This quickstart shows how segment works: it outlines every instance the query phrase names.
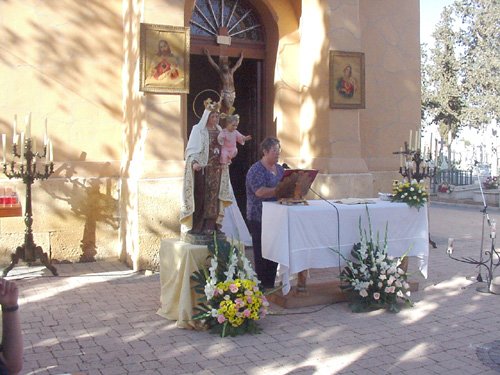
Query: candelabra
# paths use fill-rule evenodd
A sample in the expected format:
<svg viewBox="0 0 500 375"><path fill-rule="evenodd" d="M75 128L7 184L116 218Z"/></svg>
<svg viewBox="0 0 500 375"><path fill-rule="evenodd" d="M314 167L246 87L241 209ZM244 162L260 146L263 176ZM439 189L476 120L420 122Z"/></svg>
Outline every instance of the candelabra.
<svg viewBox="0 0 500 375"><path fill-rule="evenodd" d="M394 154L400 154L402 158L402 164L399 169L399 172L402 176L410 181L414 179L419 182L427 178L434 178L436 171L430 152L427 159L420 149L413 150L408 147L408 143L404 142L404 149L398 152L394 152Z"/></svg>
<svg viewBox="0 0 500 375"><path fill-rule="evenodd" d="M7 164L4 156L3 169L4 173L9 179L16 178L20 178L26 186L26 195L25 214L24 221L26 226L23 245L17 247L16 251L11 256L11 263L3 272L4 277L18 262L21 259L29 264L33 262L38 258L46 268L50 270L54 276L57 276L57 269L51 264L47 254L43 250L41 246L37 246L33 239L32 225L33 223L32 213L31 186L35 180L43 180L48 178L53 172L54 166L51 160L45 164L43 173L37 171L37 160L47 156L47 145L44 145L42 154L32 151L32 138L29 137L24 140L21 139L21 154L18 153L17 144L13 144L12 151L13 159L17 158L21 158L18 166L14 160ZM25 159L25 164L22 160Z"/></svg>
<svg viewBox="0 0 500 375"><path fill-rule="evenodd" d="M425 157L425 152L422 154L420 148L415 147L415 150L410 149L406 140L404 143L404 150L402 149L398 152L393 152L393 154L400 154L400 159L401 165L399 169L399 173L410 182L414 179L418 182L420 182L426 178L434 178L436 170L432 157L432 153L429 151L427 160ZM429 233L429 243L433 248L437 248L437 244L431 239Z"/></svg>
<svg viewBox="0 0 500 375"><path fill-rule="evenodd" d="M496 225L494 221L490 221L488 217L488 221L491 231L490 233L491 243L490 251L486 250L484 252L485 258L481 255L479 261L471 257L464 257L458 258L453 256L453 239L449 238L447 253L451 259L465 263L475 265L480 268L483 267L487 270L486 275L486 288L478 286L477 291L486 293L497 294L493 290L491 286L494 275L493 276L495 270L500 264L500 253L495 248L496 229ZM477 281L483 281L480 272Z"/></svg>
<svg viewBox="0 0 500 375"><path fill-rule="evenodd" d="M477 288L478 291L487 293L498 294L493 291L491 286L494 275L493 274L495 270L500 264L500 253L495 249L496 229L496 222L490 219L487 209L486 201L483 193L482 182L480 179L478 169L477 174L478 181L483 203L482 216L482 227L479 259L477 260L471 257L465 257L457 258L453 256L453 239L449 239L447 252L450 258L454 260L469 264L474 264L480 269L476 280L479 282L484 282L481 273L481 267L483 267L487 270L486 277L486 288L482 287ZM483 250L485 227L485 221L490 228L490 233L491 243L490 250Z"/></svg>

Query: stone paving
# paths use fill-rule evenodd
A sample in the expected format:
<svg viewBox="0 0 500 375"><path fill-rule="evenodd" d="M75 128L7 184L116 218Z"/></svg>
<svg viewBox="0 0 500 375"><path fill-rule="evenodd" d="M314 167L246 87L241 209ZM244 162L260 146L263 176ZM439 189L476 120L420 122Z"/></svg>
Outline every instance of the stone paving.
<svg viewBox="0 0 500 375"><path fill-rule="evenodd" d="M448 237L455 238L455 255L478 257L480 252L482 219L480 208L433 203L430 209L431 236L439 248L430 250L429 278L425 280L415 271L411 278L420 282L419 291L412 295L415 305L396 314L380 311L358 314L352 313L346 303L289 310L271 306L273 314L261 321L262 334L223 339L210 333L178 329L174 323L158 316L160 284L158 274L134 273L119 261L103 261L94 263L57 265L60 276L55 278L44 267L20 265L14 268L7 278L17 280L21 293L20 303L25 346L25 362L22 374L218 374L346 374L500 374L500 295L479 292L475 289L483 284L476 281L478 273L486 274L473 266L452 260L446 254ZM490 218L500 220L500 211L490 210ZM486 236L483 248L489 248L491 240ZM410 272L416 268L410 259Z"/></svg>

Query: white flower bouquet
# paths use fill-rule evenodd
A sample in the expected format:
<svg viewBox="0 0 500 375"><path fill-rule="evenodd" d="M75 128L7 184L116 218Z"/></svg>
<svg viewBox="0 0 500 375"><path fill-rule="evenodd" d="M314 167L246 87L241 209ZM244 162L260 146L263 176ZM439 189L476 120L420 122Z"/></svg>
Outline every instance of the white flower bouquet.
<svg viewBox="0 0 500 375"><path fill-rule="evenodd" d="M393 184L393 194L392 201L403 202L407 203L411 207L415 207L418 209L426 204L428 200L428 194L423 184L419 183L415 180L410 181L412 182L407 181L397 182Z"/></svg>
<svg viewBox="0 0 500 375"><path fill-rule="evenodd" d="M407 273L400 265L405 256L398 258L393 258L387 254L387 227L383 245L379 244L378 234L375 242L372 237L371 222L368 213L369 232L363 231L361 227L361 217L359 225L361 241L353 246L351 253L351 259L347 259L338 251L334 249L344 260L347 264L339 278L345 283L340 287L348 293L351 300L351 308L355 313L380 308L385 308L392 312L399 312L401 303L412 306L410 298L410 286L407 280Z"/></svg>

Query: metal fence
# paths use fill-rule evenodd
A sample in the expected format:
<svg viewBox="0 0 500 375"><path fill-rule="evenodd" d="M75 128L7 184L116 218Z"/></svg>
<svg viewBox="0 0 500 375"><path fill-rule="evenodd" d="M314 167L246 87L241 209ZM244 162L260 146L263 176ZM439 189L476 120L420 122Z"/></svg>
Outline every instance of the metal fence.
<svg viewBox="0 0 500 375"><path fill-rule="evenodd" d="M437 188L441 183L445 182L452 185L459 186L470 185L474 183L473 176L473 169L469 170L446 170L438 171L433 179L431 179L431 191L436 192Z"/></svg>

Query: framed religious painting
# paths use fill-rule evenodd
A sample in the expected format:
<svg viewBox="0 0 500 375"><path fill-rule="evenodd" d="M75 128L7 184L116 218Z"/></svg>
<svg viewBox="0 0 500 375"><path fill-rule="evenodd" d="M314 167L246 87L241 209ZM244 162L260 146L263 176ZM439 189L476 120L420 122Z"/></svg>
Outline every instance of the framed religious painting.
<svg viewBox="0 0 500 375"><path fill-rule="evenodd" d="M190 33L190 28L184 27L149 24L141 23L140 32L140 90L144 92L162 94L177 94L189 92L189 59L190 53L189 49Z"/></svg>
<svg viewBox="0 0 500 375"><path fill-rule="evenodd" d="M365 108L365 76L364 53L354 52L334 51L330 51L329 62L329 88L330 108L345 109L358 109Z"/></svg>

